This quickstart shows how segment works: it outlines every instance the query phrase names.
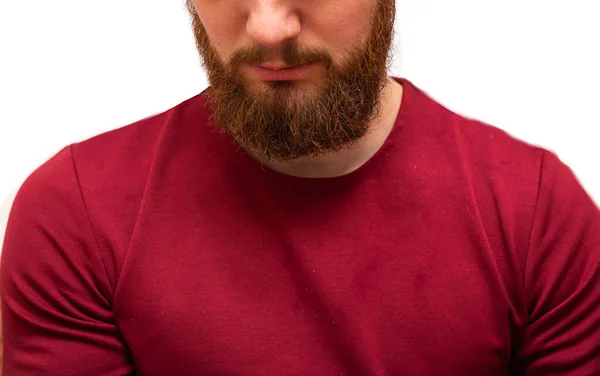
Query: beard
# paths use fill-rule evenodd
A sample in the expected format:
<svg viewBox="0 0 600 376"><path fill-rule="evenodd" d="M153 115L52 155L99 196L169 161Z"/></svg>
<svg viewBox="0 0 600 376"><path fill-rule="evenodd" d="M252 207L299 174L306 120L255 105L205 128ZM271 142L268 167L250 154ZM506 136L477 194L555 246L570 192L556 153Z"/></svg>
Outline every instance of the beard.
<svg viewBox="0 0 600 376"><path fill-rule="evenodd" d="M243 63L257 65L264 62L268 51L266 47L258 45L235 52L227 64L221 60L197 14L191 0L187 0L187 7L190 13L195 40L203 66L207 72L210 88L207 92L212 121L219 129L230 133L241 148L268 161L287 162L303 157L315 157L351 146L368 132L371 122L380 115L380 94L386 84L395 12L395 0L378 0L366 41L346 52L342 65L336 65L328 51L315 49L302 49L292 41L281 47L281 58L286 65L298 65L308 63L321 63L325 68L323 79L312 92L301 88L292 81L265 81L261 90L250 90L250 86L239 71Z"/></svg>

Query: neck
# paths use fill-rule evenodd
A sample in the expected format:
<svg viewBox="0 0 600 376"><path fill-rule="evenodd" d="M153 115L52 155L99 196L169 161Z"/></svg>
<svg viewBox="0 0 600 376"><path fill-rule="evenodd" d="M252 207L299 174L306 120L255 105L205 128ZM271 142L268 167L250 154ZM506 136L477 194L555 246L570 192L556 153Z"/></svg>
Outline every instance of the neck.
<svg viewBox="0 0 600 376"><path fill-rule="evenodd" d="M259 156L252 156L268 168L287 175L306 178L328 178L346 175L358 169L370 159L383 145L393 128L399 109L402 100L403 90L402 86L392 78L388 77L387 83L382 92L380 98L381 111L369 126L369 131L357 142L339 152L323 154L317 157L301 158L287 162L264 161Z"/></svg>

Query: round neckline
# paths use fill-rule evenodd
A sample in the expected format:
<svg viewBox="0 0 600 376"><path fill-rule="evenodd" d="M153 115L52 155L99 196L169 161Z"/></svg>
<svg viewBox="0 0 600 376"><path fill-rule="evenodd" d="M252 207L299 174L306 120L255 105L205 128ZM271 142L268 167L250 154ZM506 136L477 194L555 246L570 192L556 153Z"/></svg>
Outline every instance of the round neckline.
<svg viewBox="0 0 600 376"><path fill-rule="evenodd" d="M226 139L233 147L233 159L234 163L244 170L251 172L255 175L267 180L282 184L288 183L297 186L328 186L347 185L362 179L367 175L384 164L382 160L388 156L393 148L406 122L410 109L410 105L413 98L415 88L406 78L391 77L403 86L403 93L401 103L392 129L381 147L373 156L357 169L349 173L340 176L321 178L301 177L285 174L263 165L240 148L228 133Z"/></svg>

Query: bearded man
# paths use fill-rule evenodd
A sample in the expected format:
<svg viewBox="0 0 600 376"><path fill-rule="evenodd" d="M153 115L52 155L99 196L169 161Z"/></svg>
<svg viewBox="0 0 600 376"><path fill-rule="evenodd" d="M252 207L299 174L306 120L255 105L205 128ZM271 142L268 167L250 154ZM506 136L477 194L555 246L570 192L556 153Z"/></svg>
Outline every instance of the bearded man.
<svg viewBox="0 0 600 376"><path fill-rule="evenodd" d="M515 139L498 129L447 110L406 79L387 76L396 4L391 0L192 0L187 3L199 52L210 83L209 89L161 114L64 148L29 177L18 193L9 220L2 259L2 302L5 375L328 375L600 375L600 212L570 170L552 153Z"/></svg>

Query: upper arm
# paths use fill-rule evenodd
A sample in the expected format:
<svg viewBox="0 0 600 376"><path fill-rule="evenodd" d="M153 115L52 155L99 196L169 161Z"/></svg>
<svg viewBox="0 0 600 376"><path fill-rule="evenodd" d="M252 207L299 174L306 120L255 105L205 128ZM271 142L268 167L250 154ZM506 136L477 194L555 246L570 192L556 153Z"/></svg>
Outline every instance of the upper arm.
<svg viewBox="0 0 600 376"><path fill-rule="evenodd" d="M543 160L538 197L525 269L525 292L527 299L529 317L525 339L513 361L513 372L520 375L600 375L600 212L569 169L554 154L546 152Z"/></svg>
<svg viewBox="0 0 600 376"><path fill-rule="evenodd" d="M126 375L134 372L130 356L112 316L112 292L94 242L94 238L71 158L70 149L66 148L32 174L18 192L9 217L2 254L0 285L2 296L2 324L4 344L4 356L2 368L5 376L16 375Z"/></svg>

